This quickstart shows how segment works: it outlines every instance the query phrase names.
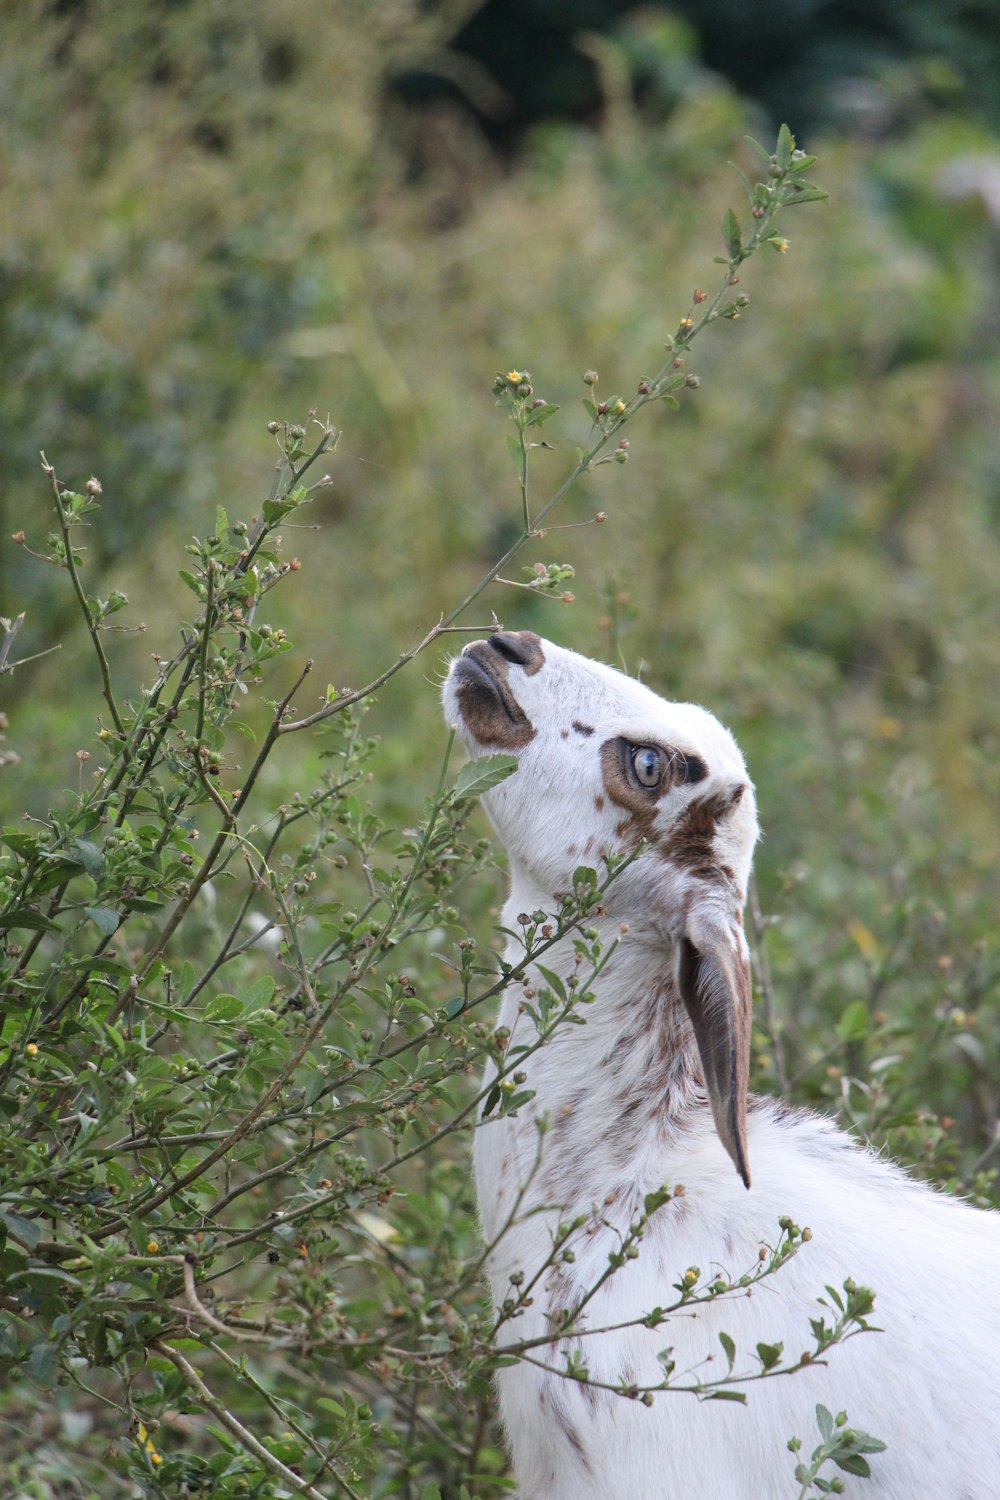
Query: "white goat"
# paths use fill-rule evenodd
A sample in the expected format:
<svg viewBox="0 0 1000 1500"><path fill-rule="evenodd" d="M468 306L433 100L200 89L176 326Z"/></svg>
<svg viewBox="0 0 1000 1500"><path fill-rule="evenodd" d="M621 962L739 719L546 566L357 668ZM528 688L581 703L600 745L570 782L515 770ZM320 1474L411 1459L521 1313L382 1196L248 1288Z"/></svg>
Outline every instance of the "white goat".
<svg viewBox="0 0 1000 1500"><path fill-rule="evenodd" d="M659 1394L652 1408L520 1361L498 1373L499 1403L523 1500L788 1500L793 1484L788 1437L813 1447L817 1401L885 1441L870 1479L846 1479L848 1492L876 1500L996 1500L1000 1495L1000 1402L995 1384L1000 1353L1000 1219L920 1185L816 1115L747 1094L751 993L742 911L757 827L752 787L731 734L699 706L665 702L640 683L524 631L470 644L453 664L444 692L446 714L473 752L516 751L519 769L484 799L509 856L511 888L504 924L516 932L518 914L556 910L580 863L599 867L603 852L643 851L614 878L596 922L607 945L628 929L596 982L584 1025L563 1025L522 1064L533 1101L476 1131L475 1175L495 1303L512 1296L512 1273L529 1280L551 1255L559 1222L583 1213L589 1222L574 1238L575 1261L559 1258L538 1278L531 1305L504 1326L504 1343L550 1335L554 1318L597 1282L650 1191L665 1182L685 1189L652 1215L638 1256L611 1276L587 1305L582 1326L604 1331L576 1340L594 1382L654 1385L663 1377L657 1353L671 1345L677 1372L707 1379L725 1375L720 1330L738 1345L736 1374L753 1369L756 1341L782 1342L793 1359L813 1344L808 1329L824 1287L852 1278L876 1289L875 1332L863 1333L831 1352L830 1362L748 1387L748 1406ZM756 1263L762 1243L775 1244L782 1214L813 1230L811 1243L753 1291L676 1313L661 1327L620 1326L676 1299L674 1284L692 1264L708 1279L738 1277ZM509 986L499 1016L517 1045L535 1036L520 985ZM537 1361L562 1369L562 1346L554 1336L531 1351ZM541 960L551 971L572 972L569 940ZM536 1117L549 1117L540 1157ZM524 949L512 938L507 958L523 961Z"/></svg>

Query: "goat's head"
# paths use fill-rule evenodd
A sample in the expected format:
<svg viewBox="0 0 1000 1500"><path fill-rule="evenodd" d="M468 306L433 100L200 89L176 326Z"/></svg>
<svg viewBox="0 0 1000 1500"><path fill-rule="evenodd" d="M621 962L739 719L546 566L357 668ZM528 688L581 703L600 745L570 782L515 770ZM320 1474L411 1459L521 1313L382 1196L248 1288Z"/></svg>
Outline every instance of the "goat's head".
<svg viewBox="0 0 1000 1500"><path fill-rule="evenodd" d="M638 681L525 632L502 632L468 646L452 665L444 690L445 713L473 752L515 751L519 770L484 797L488 813L509 854L513 879L551 896L571 888L573 870L580 864L598 865L603 855L641 852L610 884L607 911L627 922L638 940L668 948L679 991L692 1022L717 1130L738 1171L749 1185L745 1138L751 1002L749 964L741 917L757 828L753 791L739 750L729 732L708 712L694 705L667 703Z"/></svg>

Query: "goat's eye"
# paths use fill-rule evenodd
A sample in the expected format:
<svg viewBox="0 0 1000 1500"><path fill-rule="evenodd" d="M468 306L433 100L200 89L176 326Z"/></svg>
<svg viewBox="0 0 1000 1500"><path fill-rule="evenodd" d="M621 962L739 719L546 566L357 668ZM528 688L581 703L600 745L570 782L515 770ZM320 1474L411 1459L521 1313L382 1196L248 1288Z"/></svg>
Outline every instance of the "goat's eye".
<svg viewBox="0 0 1000 1500"><path fill-rule="evenodd" d="M637 781L643 787L652 789L659 785L663 777L666 760L664 752L659 748L652 746L640 746L632 749L631 754L632 767Z"/></svg>

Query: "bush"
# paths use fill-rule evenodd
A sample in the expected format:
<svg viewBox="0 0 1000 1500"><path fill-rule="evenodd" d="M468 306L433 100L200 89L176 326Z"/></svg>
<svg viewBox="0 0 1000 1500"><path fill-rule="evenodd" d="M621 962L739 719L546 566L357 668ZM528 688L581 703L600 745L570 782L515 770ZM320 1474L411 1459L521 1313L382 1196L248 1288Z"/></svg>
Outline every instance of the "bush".
<svg viewBox="0 0 1000 1500"><path fill-rule="evenodd" d="M327 422L269 423L280 457L270 494L249 522L216 510L211 533L190 543L181 579L191 595L175 648L155 658L152 684L123 693L110 641L129 602L120 590L87 592L82 537L101 509L99 480L70 491L44 458L57 524L40 556L66 575L98 665L102 701L94 750L78 749L79 788L45 813L3 830L0 887L4 990L0 1026L0 1361L6 1377L5 1417L25 1430L24 1458L7 1458L7 1491L33 1495L350 1495L394 1493L495 1496L511 1486L491 1427L489 1377L500 1327L485 1297L463 1142L478 1122L523 1104L520 1052L489 1024L487 1002L517 975L489 944L492 847L467 829L479 793L514 768L502 755L450 772L451 744L414 826L391 828L372 779L379 753L365 716L388 679L439 640L512 562L577 478L630 457L623 428L644 408L698 388L683 365L689 344L711 323L745 310L738 270L762 243L784 248L773 222L780 209L822 196L799 176L811 165L783 130L763 183L748 187L751 232L726 215L718 291L696 294L657 372L626 397L598 397L596 372L584 375L590 431L575 467L543 505L532 501L528 477L555 405L536 396L526 370L500 372L493 389L513 428L510 443L522 506L513 542L461 601L364 688L326 687L318 707L305 706L311 663L274 686L292 643L261 616L274 591L300 572L282 539L330 479L318 475L339 436ZM531 959L572 931L585 979L539 997L547 1031L578 1020L601 959L586 920L615 871L582 870L557 916L529 927ZM872 1294L851 1286L814 1328L817 1354L865 1327ZM840 1424L824 1428L801 1494L827 1459L855 1463L877 1444ZM774 1272L809 1236L789 1220L739 1286ZM276 767L285 739L309 732L308 781L291 793ZM571 567L534 563L518 586L539 595L565 595ZM779 1346L758 1345L754 1375L730 1371L699 1391L789 1370ZM673 1309L732 1289L681 1271ZM486 1056L502 1063L501 1084L476 1092ZM10 672L19 622L7 621L0 667Z"/></svg>

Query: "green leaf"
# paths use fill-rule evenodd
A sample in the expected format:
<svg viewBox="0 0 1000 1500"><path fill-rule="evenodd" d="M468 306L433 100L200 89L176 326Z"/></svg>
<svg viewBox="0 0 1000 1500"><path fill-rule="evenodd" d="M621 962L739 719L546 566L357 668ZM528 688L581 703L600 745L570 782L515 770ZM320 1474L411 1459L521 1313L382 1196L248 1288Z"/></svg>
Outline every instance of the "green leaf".
<svg viewBox="0 0 1000 1500"><path fill-rule="evenodd" d="M69 846L68 857L82 865L88 874L94 877L99 875L105 865L105 857L101 848L90 840L75 838Z"/></svg>
<svg viewBox="0 0 1000 1500"><path fill-rule="evenodd" d="M828 1442L834 1433L834 1419L829 1410L821 1404L817 1404L815 1412L817 1425L824 1440Z"/></svg>
<svg viewBox="0 0 1000 1500"><path fill-rule="evenodd" d="M735 1402L746 1405L747 1401L746 1393L735 1391L722 1389L713 1391L706 1393L706 1399Z"/></svg>
<svg viewBox="0 0 1000 1500"><path fill-rule="evenodd" d="M243 1014L244 1008L243 1002L233 994L222 994L213 998L205 1007L204 1018L206 1022L230 1021Z"/></svg>
<svg viewBox="0 0 1000 1500"><path fill-rule="evenodd" d="M11 1210L0 1209L0 1218L6 1226L10 1234L30 1251L35 1249L41 1237L41 1227L37 1222L27 1219Z"/></svg>
<svg viewBox="0 0 1000 1500"><path fill-rule="evenodd" d="M59 931L57 924L39 913L26 908L15 908L0 915L0 930L15 928L22 928L41 931Z"/></svg>
<svg viewBox="0 0 1000 1500"><path fill-rule="evenodd" d="M545 403L544 405L530 408L525 419L525 427L540 425L547 421L559 410L559 405L552 403Z"/></svg>
<svg viewBox="0 0 1000 1500"><path fill-rule="evenodd" d="M197 578L190 571L181 569L179 572L179 576L189 589L200 599L204 599L205 589L204 581Z"/></svg>
<svg viewBox="0 0 1000 1500"><path fill-rule="evenodd" d="M871 1016L867 1004L860 999L848 1004L842 1013L836 1027L837 1034L840 1040L846 1043L860 1039L867 1035L871 1028Z"/></svg>
<svg viewBox="0 0 1000 1500"><path fill-rule="evenodd" d="M263 975L252 983L243 997L243 1011L249 1015L271 1006L275 989L275 980L269 975Z"/></svg>
<svg viewBox="0 0 1000 1500"><path fill-rule="evenodd" d="M516 756L501 754L496 754L475 759L463 767L457 776L454 789L456 797L465 798L476 798L517 771L518 763Z"/></svg>
<svg viewBox="0 0 1000 1500"><path fill-rule="evenodd" d="M827 192L811 184L790 184L787 193L783 198L782 207L786 208L810 202L827 200L829 196Z"/></svg>
<svg viewBox="0 0 1000 1500"><path fill-rule="evenodd" d="M431 1482L424 1486L420 1493L420 1500L441 1500L441 1494L438 1486L435 1482Z"/></svg>
<svg viewBox="0 0 1000 1500"><path fill-rule="evenodd" d="M735 1364L736 1348L733 1339L726 1332L720 1332L719 1337L719 1341L722 1346L727 1358L728 1366L728 1371L730 1374Z"/></svg>
<svg viewBox="0 0 1000 1500"><path fill-rule="evenodd" d="M516 437L510 435L506 436L506 445L519 480L524 473L525 455L520 440Z"/></svg>
<svg viewBox="0 0 1000 1500"><path fill-rule="evenodd" d="M93 907L87 906L85 910L86 915L94 924L105 938L110 937L116 932L120 924L121 919L118 913L111 908L103 907Z"/></svg>
<svg viewBox="0 0 1000 1500"><path fill-rule="evenodd" d="M792 152L795 148L795 140L790 129L786 124L782 124L779 130L775 155L777 164L786 173L791 163Z"/></svg>
<svg viewBox="0 0 1000 1500"><path fill-rule="evenodd" d="M723 238L729 252L730 259L734 260L741 256L742 248L742 240L740 226L735 214L732 209L728 209L724 217L722 228Z"/></svg>
<svg viewBox="0 0 1000 1500"><path fill-rule="evenodd" d="M464 996L457 996L448 1001L443 1008L446 1019L452 1019L464 1010L466 1002Z"/></svg>
<svg viewBox="0 0 1000 1500"><path fill-rule="evenodd" d="M859 1454L849 1454L841 1456L834 1454L833 1459L837 1467L848 1473L867 1478L871 1478L871 1469L866 1459Z"/></svg>
<svg viewBox="0 0 1000 1500"><path fill-rule="evenodd" d="M783 1343L769 1344L760 1341L756 1347L758 1357L764 1370L769 1370L773 1368L780 1362L783 1352Z"/></svg>

